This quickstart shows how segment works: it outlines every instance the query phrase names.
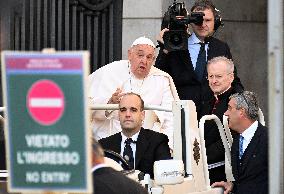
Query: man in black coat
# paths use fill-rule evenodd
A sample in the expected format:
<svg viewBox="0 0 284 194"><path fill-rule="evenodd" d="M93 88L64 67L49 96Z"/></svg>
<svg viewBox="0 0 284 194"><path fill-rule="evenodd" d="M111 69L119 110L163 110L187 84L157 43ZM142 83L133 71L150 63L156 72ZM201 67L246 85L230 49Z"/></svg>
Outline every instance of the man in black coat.
<svg viewBox="0 0 284 194"><path fill-rule="evenodd" d="M204 102L201 106L200 112L199 119L205 115L209 115L213 114L217 116L222 122L223 116L226 111L228 107L229 97L233 94L238 92L242 92L242 90L236 90L232 85L234 78L234 66L233 61L225 57L215 57L208 62L207 67L209 86L212 91L214 95L209 100ZM204 128L205 142L208 166L209 172L209 176L211 184L215 182L222 181L226 181L225 168L225 152L218 128L215 121L211 120L205 122Z"/></svg>
<svg viewBox="0 0 284 194"><path fill-rule="evenodd" d="M127 93L120 99L119 106L119 120L121 125L122 131L106 138L99 140L103 148L111 150L121 154L130 164L134 168L148 174L153 178L153 166L154 162L160 160L171 159L170 149L168 145L168 138L166 135L147 129L141 127L145 116L144 107L144 103L140 96L136 94L132 93ZM130 140L130 144L126 143Z"/></svg>
<svg viewBox="0 0 284 194"><path fill-rule="evenodd" d="M164 33L168 31L167 27L161 31L158 41L161 48L155 64L156 67L170 74L173 79L179 95L180 99L185 100L193 100L197 108L197 112L199 112L201 104L213 96L213 94L208 85L208 81L206 78L207 74L205 66L206 66L206 61L218 56L224 56L227 58L231 59L232 57L229 47L226 43L212 37L213 34L221 24L219 14L215 9L215 7L210 0L197 0L190 11L195 12L202 12L204 13L202 25L191 24L193 32L188 39L188 49L184 50L177 50L169 52L164 49L164 41L163 39ZM235 68L234 75L234 80L232 84L235 89L244 89L237 75L237 71ZM201 49L201 44L203 44L206 54L204 57L206 58L202 64L198 63L198 56ZM197 72L198 67L203 67Z"/></svg>
<svg viewBox="0 0 284 194"><path fill-rule="evenodd" d="M144 188L136 182L120 172L115 170L110 167L106 167L104 163L104 154L103 150L97 141L93 140L93 156L92 160L93 162L93 186L94 194L146 194L148 193L145 188Z"/></svg>
<svg viewBox="0 0 284 194"><path fill-rule="evenodd" d="M226 194L233 190L234 194L268 194L268 129L260 124L258 121L258 111L259 109L255 94L252 92L245 91L245 92L232 95L228 105L228 109L225 113L228 118L230 128L239 134L235 136L231 150L231 154L232 170L235 180L234 182L217 182L212 185L213 187L220 186L224 187L225 189L224 193Z"/></svg>

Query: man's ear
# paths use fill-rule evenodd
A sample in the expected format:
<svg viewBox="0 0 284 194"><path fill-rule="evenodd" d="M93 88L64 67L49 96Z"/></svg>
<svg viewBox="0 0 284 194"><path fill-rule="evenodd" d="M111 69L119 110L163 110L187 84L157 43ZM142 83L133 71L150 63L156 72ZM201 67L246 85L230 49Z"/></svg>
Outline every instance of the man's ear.
<svg viewBox="0 0 284 194"><path fill-rule="evenodd" d="M142 121L144 121L145 117L145 110L143 110L142 112L141 110L142 117Z"/></svg>
<svg viewBox="0 0 284 194"><path fill-rule="evenodd" d="M241 108L240 111L240 115L243 117L247 117L247 114L245 109L243 108Z"/></svg>
<svg viewBox="0 0 284 194"><path fill-rule="evenodd" d="M232 83L234 79L234 73L233 72L229 74L231 82Z"/></svg>
<svg viewBox="0 0 284 194"><path fill-rule="evenodd" d="M131 53L132 52L131 49L132 48L128 49L128 59L130 59Z"/></svg>

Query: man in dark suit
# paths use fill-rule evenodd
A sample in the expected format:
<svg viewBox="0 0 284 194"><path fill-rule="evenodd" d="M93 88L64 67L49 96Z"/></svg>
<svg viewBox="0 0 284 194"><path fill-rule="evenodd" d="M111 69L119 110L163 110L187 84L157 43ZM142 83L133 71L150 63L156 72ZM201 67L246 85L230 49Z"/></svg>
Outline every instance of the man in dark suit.
<svg viewBox="0 0 284 194"><path fill-rule="evenodd" d="M104 154L103 150L99 144L95 139L93 142L93 159L92 157L93 165L93 186L94 194L146 194L148 193L145 188L144 188L136 182L120 172L115 170L110 167L106 167L104 163Z"/></svg>
<svg viewBox="0 0 284 194"><path fill-rule="evenodd" d="M213 187L220 186L224 187L225 189L224 193L226 194L233 190L234 194L268 194L268 138L267 134L269 130L258 122L258 111L259 109L255 94L252 92L245 91L245 92L232 95L228 105L228 109L225 113L228 118L230 128L238 133L233 142L231 150L231 155L232 169L235 180L234 182L217 182L212 185Z"/></svg>
<svg viewBox="0 0 284 194"><path fill-rule="evenodd" d="M231 85L234 79L234 66L233 61L225 57L215 57L208 62L207 67L209 86L214 94L209 100L204 102L201 106L200 114L199 119L205 115L209 115L213 114L217 116L222 122L223 116L226 111L228 107L229 97L233 94L238 92L242 92L242 90L238 90ZM208 166L209 172L209 176L211 184L215 182L222 181L226 181L225 168L225 152L223 144L220 135L218 127L213 119L205 122L204 128L205 142Z"/></svg>
<svg viewBox="0 0 284 194"><path fill-rule="evenodd" d="M202 12L204 13L202 25L191 24L193 32L188 38L188 49L184 50L177 50L169 52L164 49L164 42L163 37L165 32L170 30L166 28L161 31L158 41L161 48L155 64L156 67L170 74L173 79L179 95L180 99L185 100L193 100L197 108L197 112L199 112L201 104L213 96L213 94L208 85L208 81L206 78L207 74L206 69L206 61L218 56L224 56L227 58L231 59L232 57L229 47L226 43L219 40L213 37L212 36L221 23L219 14L210 0L197 0L190 11L195 12ZM235 68L234 75L235 73L233 84L234 88L243 88L243 87L237 75L237 71ZM198 59L201 51L205 52L203 60Z"/></svg>
<svg viewBox="0 0 284 194"><path fill-rule="evenodd" d="M119 106L119 120L121 125L122 131L106 138L99 140L103 148L111 150L121 154L129 163L131 167L148 174L153 178L153 165L155 161L167 159L171 159L170 150L168 143L168 137L161 133L155 132L151 130L142 128L141 126L145 116L144 107L144 103L140 96L134 93L127 93L120 99Z"/></svg>

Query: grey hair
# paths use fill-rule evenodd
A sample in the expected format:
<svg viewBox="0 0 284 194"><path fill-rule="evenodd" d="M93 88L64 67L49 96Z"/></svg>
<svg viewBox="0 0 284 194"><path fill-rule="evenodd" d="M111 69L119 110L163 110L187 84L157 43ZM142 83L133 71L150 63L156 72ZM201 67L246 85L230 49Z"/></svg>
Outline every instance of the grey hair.
<svg viewBox="0 0 284 194"><path fill-rule="evenodd" d="M104 151L100 144L96 139L92 138L92 149L94 150L92 150L95 155L95 156L99 158L104 157Z"/></svg>
<svg viewBox="0 0 284 194"><path fill-rule="evenodd" d="M258 120L259 118L258 112L259 108L259 107L256 94L253 92L247 91L245 91L241 93L237 93L230 96L230 99L235 99L236 103L236 109L238 110L243 108L245 111L248 118L252 120Z"/></svg>
<svg viewBox="0 0 284 194"><path fill-rule="evenodd" d="M234 71L234 64L232 60L227 58L223 56L218 56L220 57L215 57L208 61L207 67L207 69L209 65L215 63L221 62L225 62L225 63L227 67L227 73L233 73Z"/></svg>

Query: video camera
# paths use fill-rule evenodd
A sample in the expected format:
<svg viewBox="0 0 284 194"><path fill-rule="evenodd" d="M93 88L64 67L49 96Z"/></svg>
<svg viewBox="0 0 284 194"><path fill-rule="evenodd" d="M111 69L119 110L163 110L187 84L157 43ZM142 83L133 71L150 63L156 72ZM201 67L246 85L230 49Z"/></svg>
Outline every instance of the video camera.
<svg viewBox="0 0 284 194"><path fill-rule="evenodd" d="M169 31L165 32L163 37L165 49L169 51L184 50L188 49L188 40L187 25L191 23L193 23L197 25L202 25L204 13L200 12L194 12L189 15L188 14L187 10L186 10L184 2L182 3L178 3L174 0L174 3L170 6L169 7L167 12L165 13L162 24L162 28L168 27Z"/></svg>

